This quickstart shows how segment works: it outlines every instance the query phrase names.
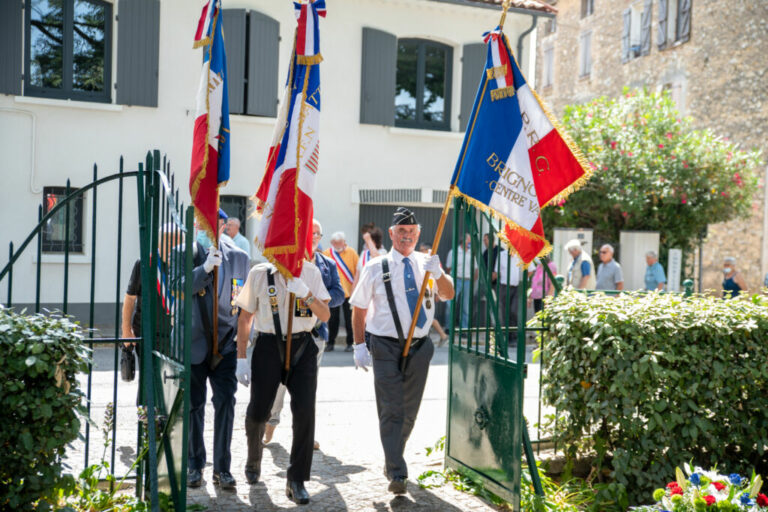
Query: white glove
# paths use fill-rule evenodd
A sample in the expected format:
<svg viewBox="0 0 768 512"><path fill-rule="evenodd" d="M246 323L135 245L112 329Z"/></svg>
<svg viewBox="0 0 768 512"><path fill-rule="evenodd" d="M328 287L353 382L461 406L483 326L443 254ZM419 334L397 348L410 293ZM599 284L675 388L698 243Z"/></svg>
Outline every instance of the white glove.
<svg viewBox="0 0 768 512"><path fill-rule="evenodd" d="M433 254L435 255L430 255L424 267L425 271L428 271L435 279L439 279L444 273L440 263L440 259L438 254Z"/></svg>
<svg viewBox="0 0 768 512"><path fill-rule="evenodd" d="M356 368L359 368L367 372L368 371L367 367L371 365L372 363L370 354L365 343L354 344L354 352L353 356Z"/></svg>
<svg viewBox="0 0 768 512"><path fill-rule="evenodd" d="M251 379L251 368L249 364L247 359L243 358L244 359L237 359L236 377L239 382L244 386L248 387Z"/></svg>
<svg viewBox="0 0 768 512"><path fill-rule="evenodd" d="M309 289L305 283L299 278L295 277L287 283L287 290L292 293L298 298L302 298L306 297L309 293Z"/></svg>
<svg viewBox="0 0 768 512"><path fill-rule="evenodd" d="M219 266L222 262L222 252L218 250L212 246L208 250L208 255L206 260L203 265L204 270L207 274L211 272L215 266Z"/></svg>

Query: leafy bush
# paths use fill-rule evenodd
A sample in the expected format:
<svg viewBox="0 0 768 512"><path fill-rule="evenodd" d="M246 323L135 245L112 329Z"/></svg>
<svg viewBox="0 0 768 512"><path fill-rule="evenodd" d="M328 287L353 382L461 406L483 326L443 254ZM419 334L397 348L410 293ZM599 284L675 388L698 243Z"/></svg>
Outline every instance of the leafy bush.
<svg viewBox="0 0 768 512"><path fill-rule="evenodd" d="M80 328L65 317L39 314L28 316L21 315L0 306L0 426L0 510L23 510L33 508L38 500L49 497L61 479L62 459L66 445L76 439L79 433L83 394L79 389L75 374L88 370L89 350L83 343L83 335Z"/></svg>
<svg viewBox="0 0 768 512"><path fill-rule="evenodd" d="M598 239L617 242L620 230L650 230L661 232L661 248L676 247L690 249L697 243L699 235L708 224L748 217L759 205L753 200L758 186L758 169L762 164L758 151L742 151L738 145L720 137L710 130L694 130L694 120L680 116L673 101L667 94L625 89L625 94L618 98L601 97L584 104L568 106L565 110L563 123L592 166L594 174L589 183L558 206L541 210L546 226L583 227L594 228Z"/></svg>
<svg viewBox="0 0 768 512"><path fill-rule="evenodd" d="M604 466L611 470L610 476L629 490L631 499L643 496L674 477L676 466L690 460L704 467L719 466L746 473L751 467L765 468L768 426L768 307L758 299L725 301L705 296L682 297L674 294L627 294L616 297L565 292L543 309L542 318L553 334L546 339L543 397L561 412L556 435L567 445L567 456L574 457L591 452L596 453L595 471L602 476Z"/></svg>

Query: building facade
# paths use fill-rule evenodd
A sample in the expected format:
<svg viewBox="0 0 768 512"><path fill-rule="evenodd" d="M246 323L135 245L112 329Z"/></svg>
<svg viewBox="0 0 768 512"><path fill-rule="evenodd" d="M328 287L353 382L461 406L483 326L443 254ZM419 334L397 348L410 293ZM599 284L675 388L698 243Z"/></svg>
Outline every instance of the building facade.
<svg viewBox="0 0 768 512"><path fill-rule="evenodd" d="M692 116L697 127L711 129L748 149L761 149L768 155L768 73L764 58L768 51L768 2L761 0L741 0L730 2L711 0L556 0L557 18L539 23L537 74L540 95L561 115L565 105L584 102L603 95L615 96L621 93L624 86L647 87L651 90L668 90L682 114ZM719 290L721 285L723 257L735 256L752 292L761 286L768 267L768 206L762 187L756 197L751 218L710 226L703 247L702 288ZM759 169L762 178L766 169Z"/></svg>
<svg viewBox="0 0 768 512"><path fill-rule="evenodd" d="M188 203L187 186L196 98L203 55L191 47L202 3L185 0L2 0L0 9L0 150L4 156L2 217L11 220L0 231L0 247L22 240L37 222L38 205L54 205L69 177L74 188L93 181L93 163L98 164L100 177L117 171L119 156L124 155L127 170L135 169L148 149L159 148L169 159ZM500 0L327 0L328 16L321 22L322 142L314 210L327 232L346 231L350 244L356 245L362 206L400 203L429 208L442 206L485 60L482 33L495 27L500 16ZM280 95L285 82L296 22L290 0L225 0L223 15L228 65L231 137L231 179L221 191L223 205L245 221L243 231L252 240L253 220L248 215L248 201L262 179ZM115 242L110 232L116 227L114 196L98 193L98 259L95 280L109 284L104 291L96 290L97 303L114 302ZM535 0L516 0L506 19L505 30L513 44L521 45L521 67L533 74L537 17L550 16L554 9ZM89 221L90 201L87 194L70 224L70 282L89 281L92 250ZM127 190L124 215L122 283L126 283L133 259L139 257L135 191ZM44 240L42 277L57 279L63 273L63 220L59 218ZM36 255L28 254L16 265L14 275L33 274ZM34 293L20 284L14 291L14 303L30 303ZM70 302L86 302L89 290L72 288ZM60 299L60 290L43 288L43 303Z"/></svg>

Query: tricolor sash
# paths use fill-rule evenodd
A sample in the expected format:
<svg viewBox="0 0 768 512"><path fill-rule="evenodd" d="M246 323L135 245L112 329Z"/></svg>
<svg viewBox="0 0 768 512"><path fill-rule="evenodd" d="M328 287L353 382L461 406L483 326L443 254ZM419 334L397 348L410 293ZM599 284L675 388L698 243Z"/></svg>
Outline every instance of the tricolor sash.
<svg viewBox="0 0 768 512"><path fill-rule="evenodd" d="M332 248L330 252L333 260L334 260L341 275L343 275L348 281L351 285L354 281L353 274L341 256L336 250Z"/></svg>

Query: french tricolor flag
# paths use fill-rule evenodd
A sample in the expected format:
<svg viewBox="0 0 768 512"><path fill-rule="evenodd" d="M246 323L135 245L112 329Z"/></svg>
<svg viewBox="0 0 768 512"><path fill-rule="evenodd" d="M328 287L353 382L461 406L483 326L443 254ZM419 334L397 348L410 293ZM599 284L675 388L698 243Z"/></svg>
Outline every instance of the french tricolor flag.
<svg viewBox="0 0 768 512"><path fill-rule="evenodd" d="M557 126L557 121L547 110L523 77L509 47L506 37L498 28L485 34L484 39L488 47L486 65L452 180L452 194L463 197L476 206L504 220L506 225L501 237L527 266L534 258L546 255L551 249L545 238L539 209L554 201L562 199L585 182L592 173L575 144Z"/></svg>
<svg viewBox="0 0 768 512"><path fill-rule="evenodd" d="M206 232L212 241L218 241L217 234L219 202L219 187L226 184L229 179L230 163L230 140L227 76L220 0L209 0L203 8L196 33L194 44L195 48L202 46L204 57L198 91L196 115L193 134L190 181L190 193L195 210L196 219L200 228Z"/></svg>
<svg viewBox="0 0 768 512"><path fill-rule="evenodd" d="M288 78L279 110L264 176L255 197L257 205L257 213L261 218L256 229L256 243L266 257L289 279L300 275L305 259L310 256L312 241L313 198L319 163L320 82L319 64L322 60L319 48L318 16L325 16L325 0L316 0L307 4L296 4L297 14L296 45L291 57Z"/></svg>

